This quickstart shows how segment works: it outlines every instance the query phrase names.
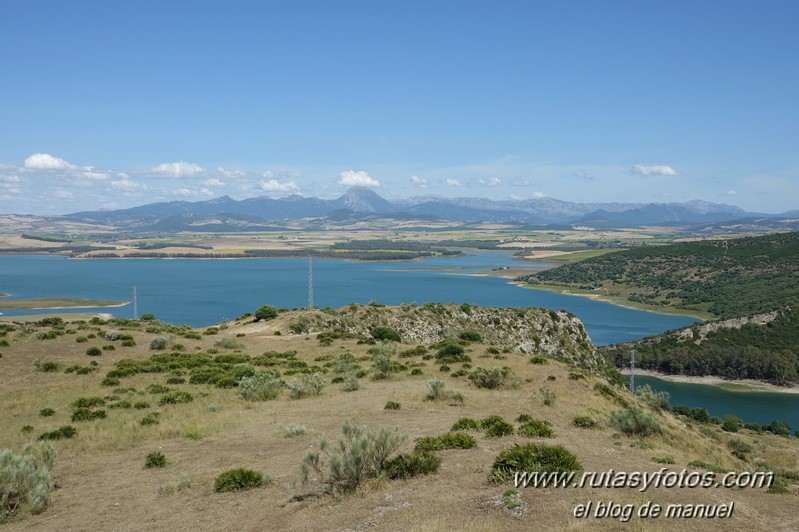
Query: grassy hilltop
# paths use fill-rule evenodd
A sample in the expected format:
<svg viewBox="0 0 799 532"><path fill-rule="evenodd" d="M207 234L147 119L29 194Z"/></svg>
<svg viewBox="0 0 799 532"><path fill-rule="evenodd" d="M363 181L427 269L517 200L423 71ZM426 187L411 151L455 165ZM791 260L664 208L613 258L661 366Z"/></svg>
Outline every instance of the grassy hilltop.
<svg viewBox="0 0 799 532"><path fill-rule="evenodd" d="M37 322L0 322L0 397L5 413L0 419L0 447L18 456L28 441L43 441L23 459L51 475L37 485L58 487L30 502L12 490L2 506L8 530L104 529L342 529L495 530L524 528L547 529L689 528L769 530L796 529L799 440L724 419L724 425L690 411L678 416L664 408L662 397L645 393L635 396L618 386L577 319L566 313L532 309L483 309L466 304L389 307L351 305L338 310L265 312L206 328L177 327L146 318L140 321L118 319L65 322L51 317ZM544 470L655 472L664 467L678 471L775 471L777 480L772 488L710 489L515 488L507 469L525 457ZM573 508L590 500L626 504L736 504L732 518L660 519L575 518ZM323 449L332 454L343 448L342 468L332 469ZM57 453L50 469L45 451L50 444Z"/></svg>

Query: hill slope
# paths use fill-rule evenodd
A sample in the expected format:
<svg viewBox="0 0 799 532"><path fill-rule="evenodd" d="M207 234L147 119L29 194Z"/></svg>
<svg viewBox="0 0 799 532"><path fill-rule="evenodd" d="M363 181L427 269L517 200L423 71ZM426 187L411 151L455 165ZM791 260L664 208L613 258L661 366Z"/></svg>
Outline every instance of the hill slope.
<svg viewBox="0 0 799 532"><path fill-rule="evenodd" d="M36 436L71 424L78 433L52 442L57 452L52 481L58 485L42 514L14 513L7 530L211 530L360 530L371 528L433 530L645 528L649 530L702 529L795 530L799 524L796 506L799 446L796 439L742 429L734 433L656 408L647 396L634 396L587 372L565 364L511 349L532 330L540 330L540 345L591 353L580 342L579 324L565 314L529 309L465 309L449 306L398 308L371 306L320 312L290 311L272 320L254 321L251 316L200 330L147 321L97 319L67 323L54 319L24 324L1 324L0 397L6 415L0 417L0 448L18 450ZM604 473L609 471L709 475L766 468L777 470L783 496L758 486L744 489L607 487L600 477L582 489L514 488L512 481L491 483L488 478L499 453L532 444L553 453L554 460L574 457L582 471ZM392 454L412 455L415 446L445 441L459 445L431 452L440 462L437 472L401 479L365 478L353 493L337 499L324 492L315 473L303 484L299 467L307 452L320 450L319 436L338 439L345 419L376 432L408 436ZM593 501L636 510L646 503L735 506L731 518L641 518L636 515L574 517L575 507ZM215 478L233 468L248 468L268 475L262 488L230 493L215 493ZM433 340L459 338L465 325L495 337L458 342L469 362L444 363ZM273 397L262 401L243 400L247 379L257 375L284 382ZM634 411L655 432L626 435L610 418ZM506 375L499 387L489 388L468 377L480 368ZM393 326L404 335L400 344L377 342L364 333ZM322 374L322 386L301 395L304 375ZM470 429L463 418L491 422L504 430ZM145 457L158 451L166 458L164 467L145 468ZM457 421L464 436L430 440L448 432Z"/></svg>

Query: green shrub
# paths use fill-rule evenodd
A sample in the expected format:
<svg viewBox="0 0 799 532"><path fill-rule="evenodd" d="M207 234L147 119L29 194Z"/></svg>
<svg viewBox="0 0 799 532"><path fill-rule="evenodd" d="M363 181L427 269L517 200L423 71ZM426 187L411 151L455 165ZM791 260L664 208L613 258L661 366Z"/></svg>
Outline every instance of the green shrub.
<svg viewBox="0 0 799 532"><path fill-rule="evenodd" d="M372 328L370 332L371 336L376 340L386 341L401 342L401 337L399 333L395 330L389 327L380 326Z"/></svg>
<svg viewBox="0 0 799 532"><path fill-rule="evenodd" d="M159 405L162 406L173 404L181 404L188 403L193 401L193 397L190 393L183 391L173 391L162 395L159 401Z"/></svg>
<svg viewBox="0 0 799 532"><path fill-rule="evenodd" d="M72 422L83 421L88 421L98 419L106 419L106 414L105 410L93 410L86 408L81 407L74 410L71 417Z"/></svg>
<svg viewBox="0 0 799 532"><path fill-rule="evenodd" d="M477 421L471 418L461 418L453 424L451 431L470 430L479 430L479 426Z"/></svg>
<svg viewBox="0 0 799 532"><path fill-rule="evenodd" d="M493 389L498 388L504 384L506 378L510 372L510 368L495 368L490 370L480 367L478 367L469 374L469 378L478 388Z"/></svg>
<svg viewBox="0 0 799 532"><path fill-rule="evenodd" d="M561 445L554 446L541 443L530 443L523 445L516 445L512 448L501 452L495 459L489 479L494 483L501 483L513 479L516 473L521 471L528 472L566 472L582 470L582 465L574 455Z"/></svg>
<svg viewBox="0 0 799 532"><path fill-rule="evenodd" d="M55 410L51 408L43 408L45 409L41 409L39 413L41 417L49 417L55 414Z"/></svg>
<svg viewBox="0 0 799 532"><path fill-rule="evenodd" d="M24 434L28 434L32 432L33 432L34 429L32 425L26 424L28 425L24 425L21 429L21 432Z"/></svg>
<svg viewBox="0 0 799 532"><path fill-rule="evenodd" d="M741 440L737 439L732 439L727 444L732 454L737 458L746 462L747 458L747 454L753 451L753 447L745 442Z"/></svg>
<svg viewBox="0 0 799 532"><path fill-rule="evenodd" d="M148 402L144 401L138 401L133 404L133 408L136 409L145 409L150 408L150 404Z"/></svg>
<svg viewBox="0 0 799 532"><path fill-rule="evenodd" d="M572 421L572 425L579 428L593 429L597 427L597 422L588 416L575 416Z"/></svg>
<svg viewBox="0 0 799 532"><path fill-rule="evenodd" d="M618 411L612 414L610 420L610 425L629 436L640 436L644 437L661 432L660 426L650 413L644 411L637 407L629 407L624 410Z"/></svg>
<svg viewBox="0 0 799 532"><path fill-rule="evenodd" d="M423 452L450 449L468 449L476 446L476 442L475 438L468 434L461 432L450 432L443 435L435 437L429 436L423 437L416 441L415 452Z"/></svg>
<svg viewBox="0 0 799 532"><path fill-rule="evenodd" d="M55 430L41 434L38 439L41 440L53 440L70 439L74 437L77 433L76 429L70 425L65 425Z"/></svg>
<svg viewBox="0 0 799 532"><path fill-rule="evenodd" d="M172 390L166 386L157 383L153 383L148 385L146 389L148 393L153 394L161 394L166 393Z"/></svg>
<svg viewBox="0 0 799 532"><path fill-rule="evenodd" d="M471 362L471 358L466 354L463 346L457 343L452 342L446 344L439 348L435 356L436 359L439 363L450 364L466 362Z"/></svg>
<svg viewBox="0 0 799 532"><path fill-rule="evenodd" d="M286 382L285 386L289 389L291 399L298 399L311 396L316 396L320 395L322 390L325 385L325 377L323 373L318 372L312 373L304 373L299 375L298 379Z"/></svg>
<svg viewBox="0 0 799 532"><path fill-rule="evenodd" d="M143 417L140 421L140 425L145 426L149 426L156 425L160 423L160 412L152 412Z"/></svg>
<svg viewBox="0 0 799 532"><path fill-rule="evenodd" d="M105 399L95 396L88 397L80 397L71 403L72 408L92 408L97 406L101 406L105 404Z"/></svg>
<svg viewBox="0 0 799 532"><path fill-rule="evenodd" d="M415 452L410 454L401 454L394 458L387 460L385 464L385 471L387 478L394 480L411 478L421 475L427 475L437 472L440 465L441 459L437 456L431 453L423 452Z"/></svg>
<svg viewBox="0 0 799 532"><path fill-rule="evenodd" d="M722 420L721 428L725 431L730 432L738 432L744 425L742 420L736 416L730 414L725 416Z"/></svg>
<svg viewBox="0 0 799 532"><path fill-rule="evenodd" d="M278 309L270 305L261 305L255 312L255 321L266 320L270 320L276 318L278 315Z"/></svg>
<svg viewBox="0 0 799 532"><path fill-rule="evenodd" d="M85 353L86 355L91 356L98 356L102 355L102 353L101 349L95 346L88 348Z"/></svg>
<svg viewBox="0 0 799 532"><path fill-rule="evenodd" d="M459 335L459 339L466 341L473 342L482 342L482 338L481 334L477 331L473 330L464 330Z"/></svg>
<svg viewBox="0 0 799 532"><path fill-rule="evenodd" d="M26 511L36 514L42 511L48 503L52 489L50 471L54 463L56 454L55 450L49 443L42 441L27 444L19 455L10 450L0 450L0 523L5 522Z"/></svg>
<svg viewBox="0 0 799 532"><path fill-rule="evenodd" d="M166 464L166 460L165 455L159 451L155 451L148 454L145 460L145 467L149 469L150 468L163 468Z"/></svg>
<svg viewBox="0 0 799 532"><path fill-rule="evenodd" d="M525 421L522 425L518 427L517 432L519 435L527 437L553 438L555 437L554 433L549 422L542 420L530 419L532 420Z"/></svg>
<svg viewBox="0 0 799 532"><path fill-rule="evenodd" d="M512 434L514 433L514 429L513 425L503 420L499 420L491 424L485 428L485 432L487 437L497 438Z"/></svg>
<svg viewBox="0 0 799 532"><path fill-rule="evenodd" d="M252 470L241 468L237 468L226 471L215 478L214 489L215 492L232 492L248 490L262 486L264 483L264 478L262 474ZM267 476L267 484L271 481Z"/></svg>
<svg viewBox="0 0 799 532"><path fill-rule="evenodd" d="M150 350L162 350L166 349L167 345L167 341L164 337L158 336L151 339L149 346Z"/></svg>
<svg viewBox="0 0 799 532"><path fill-rule="evenodd" d="M422 369L417 367L418 368L413 368L410 373L411 376L416 376L423 375L423 371Z"/></svg>
<svg viewBox="0 0 799 532"><path fill-rule="evenodd" d="M243 344L233 338L229 337L224 337L226 338L221 338L214 343L215 346L220 347L227 349L243 349Z"/></svg>
<svg viewBox="0 0 799 532"><path fill-rule="evenodd" d="M60 365L53 361L38 361L34 363L37 371L43 372L54 372L59 371Z"/></svg>
<svg viewBox="0 0 799 532"><path fill-rule="evenodd" d="M265 372L242 378L239 382L238 387L238 395L243 399L249 401L263 401L276 399L280 394L283 387L283 382L273 373L269 372Z"/></svg>
<svg viewBox="0 0 799 532"><path fill-rule="evenodd" d="M427 352L427 348L422 345L417 346L417 347L400 352L399 357L402 358L411 358L419 356L424 356Z"/></svg>
<svg viewBox="0 0 799 532"><path fill-rule="evenodd" d="M385 404L384 409L387 410L400 410L401 406L399 402L393 401L389 401Z"/></svg>
<svg viewBox="0 0 799 532"><path fill-rule="evenodd" d="M546 357L540 356L531 356L529 360L530 365L531 364L538 365L544 365L548 364L548 361Z"/></svg>
<svg viewBox="0 0 799 532"><path fill-rule="evenodd" d="M330 447L326 438L320 438L317 443L318 450L308 451L302 461L301 470L303 483L308 484L311 469L319 475L322 487L327 493L340 494L352 493L366 478L376 477L385 471L385 465L390 456L402 443L407 437L381 429L377 432L371 432L364 427L345 422L342 428L343 435Z"/></svg>
<svg viewBox="0 0 799 532"><path fill-rule="evenodd" d="M83 336L79 336L75 339L77 343L85 343L88 341L86 337Z"/></svg>
<svg viewBox="0 0 799 532"><path fill-rule="evenodd" d="M615 403L623 408L627 408L629 405L628 401L622 397L610 386L604 383L598 382L594 385L594 389L599 392L602 396L607 398L615 402Z"/></svg>
<svg viewBox="0 0 799 532"><path fill-rule="evenodd" d="M350 375L345 378L342 388L345 392L350 392L358 390L360 386L359 379L354 375Z"/></svg>

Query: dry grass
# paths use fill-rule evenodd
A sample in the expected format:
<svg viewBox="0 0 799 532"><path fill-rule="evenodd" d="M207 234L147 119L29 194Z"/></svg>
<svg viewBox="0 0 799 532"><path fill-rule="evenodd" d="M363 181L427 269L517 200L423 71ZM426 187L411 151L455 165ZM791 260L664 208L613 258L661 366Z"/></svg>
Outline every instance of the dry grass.
<svg viewBox="0 0 799 532"><path fill-rule="evenodd" d="M545 442L567 446L589 471L658 471L662 466L651 461L656 456L673 456L678 471L694 459L738 470L749 466L732 457L725 446L730 436L717 430L709 437L671 414L655 414L664 431L661 436L639 440L620 436L607 426L607 418L619 408L594 390L595 377L572 381L564 364L530 365L524 355L508 354L505 359L481 358L486 346L473 345L468 348L474 367L510 367L521 386L487 390L475 388L466 378L443 375L429 359L422 375L394 374L382 382L363 377L358 391L344 392L341 384L327 384L320 396L291 401L286 392L277 400L252 403L239 399L234 390L187 384L169 385L194 394L192 403L158 407L158 396L144 391L149 383L165 384L166 374L142 374L122 379L121 386L138 390L118 395L132 402L146 399L152 407L145 410L108 409L108 419L74 423L80 432L74 439L54 442L58 452L54 474L59 487L45 512L5 526L10 530L228 530L299 529L354 530L376 527L391 530L581 530L586 529L665 530L689 528L767 530L795 530L799 525L796 494L770 495L761 490L705 490L651 489L644 494L632 489L522 489L520 497L527 510L513 512L501 497L510 486L489 485L487 477L496 454L516 443L531 441L518 435L492 439L475 432L476 449L441 451L442 463L438 474L404 481L373 480L345 499L310 495L300 482L299 467L303 455L323 433L335 439L345 418L372 428L397 429L410 437L400 451L409 453L418 437L443 434L461 417L483 418L495 413L512 422L520 413L551 422L556 437ZM76 344L75 337L92 331L82 330L47 341L7 334L10 345L2 349L0 391L0 448L20 448L30 438L69 422L69 405L77 396L110 395L115 388L99 384L120 358L146 359L154 353L146 349L152 335L131 330L138 346L106 351L99 358L84 355L87 346L109 343L98 339ZM348 352L363 358L369 346L338 340L326 347L287 332L292 316L282 315L275 321L234 324L216 335L194 340L177 337L189 353L209 350L219 338L242 333L243 352L250 355L293 349L309 364L318 356ZM658 520L646 522L636 518L625 524L613 519L577 519L571 516L574 506L592 500L625 503L735 503L734 517L724 520ZM734 435L756 447L752 456L785 469L799 469L797 440L744 432ZM221 471L242 466L274 477L272 485L242 493L214 494L212 481ZM429 378L439 378L466 397L464 406L424 400ZM36 372L35 360L55 360L64 367L98 361L100 371L87 375ZM158 449L166 455L169 464L164 469L144 469L144 456ZM311 432L287 439L279 427L296 424L314 428ZM600 423L595 430L573 427L572 418L586 414ZM138 421L148 412L161 411L160 424L142 427ZM537 391L547 385L555 394L554 406L544 406ZM47 406L56 409L56 415L41 419L38 411ZM403 404L400 411L383 410L388 400ZM32 436L19 431L26 423L35 426Z"/></svg>

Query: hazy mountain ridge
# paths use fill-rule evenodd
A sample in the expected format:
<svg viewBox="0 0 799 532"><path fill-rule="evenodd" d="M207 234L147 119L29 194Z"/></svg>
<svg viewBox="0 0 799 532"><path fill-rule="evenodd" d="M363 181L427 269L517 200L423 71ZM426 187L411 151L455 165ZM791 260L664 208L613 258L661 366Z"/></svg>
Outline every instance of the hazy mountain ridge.
<svg viewBox="0 0 799 532"><path fill-rule="evenodd" d="M85 211L62 216L68 220L132 227L150 226L165 218L187 215L197 218L226 214L230 216L238 215L257 218L263 222L311 217L323 217L344 210L359 214L407 215L432 216L461 222L514 222L540 224L570 223L600 227L669 224L688 224L719 223L753 216L778 217L756 213L748 213L739 207L696 200L684 203L577 203L546 197L521 200L493 200L485 198L465 197L449 198L432 195L389 201L367 187L352 187L341 197L331 200L296 195L275 199L264 196L240 200L224 196L210 200L193 202L183 201L159 202L126 209L107 211Z"/></svg>

